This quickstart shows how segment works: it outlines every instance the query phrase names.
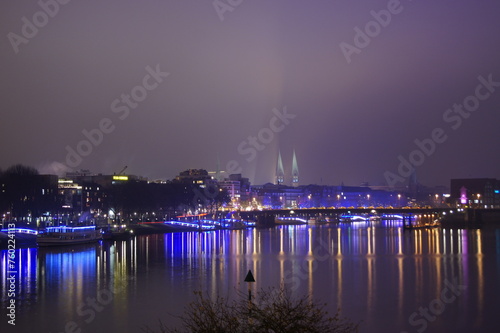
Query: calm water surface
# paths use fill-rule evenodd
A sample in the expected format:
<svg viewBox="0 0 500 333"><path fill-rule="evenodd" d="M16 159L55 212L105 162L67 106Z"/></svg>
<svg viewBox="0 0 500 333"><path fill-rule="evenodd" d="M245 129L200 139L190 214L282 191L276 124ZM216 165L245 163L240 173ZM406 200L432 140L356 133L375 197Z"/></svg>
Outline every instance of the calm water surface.
<svg viewBox="0 0 500 333"><path fill-rule="evenodd" d="M201 291L211 296L237 297L248 288L243 281L250 268L257 282L252 285L254 291L283 284L296 296L311 294L317 302L325 302L332 313L339 307L344 315L361 323L360 332L497 332L500 315L500 224L487 225L480 229L433 229L405 231L397 223L383 222L374 224L358 224L311 226L281 226L271 229L224 230L198 233L194 232L141 236L132 240L67 247L16 249L16 264L19 272L16 276L16 326L7 325L8 288L7 251L1 251L1 332L141 332L146 325L157 329L158 320L175 325L179 322L173 315L181 314L183 308L193 297L193 291Z"/></svg>

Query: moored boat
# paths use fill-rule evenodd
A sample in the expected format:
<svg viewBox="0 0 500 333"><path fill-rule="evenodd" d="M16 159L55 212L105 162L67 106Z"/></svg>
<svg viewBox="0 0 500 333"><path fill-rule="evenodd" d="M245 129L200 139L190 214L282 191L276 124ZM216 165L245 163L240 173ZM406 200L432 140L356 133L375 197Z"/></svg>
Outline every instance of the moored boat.
<svg viewBox="0 0 500 333"><path fill-rule="evenodd" d="M39 233L37 240L38 246L48 246L69 245L86 243L95 242L101 239L101 234L99 230L96 230L95 226L74 227L62 226L58 226L56 227L47 227L44 231Z"/></svg>
<svg viewBox="0 0 500 333"><path fill-rule="evenodd" d="M441 226L439 222L440 221L434 221L436 222L425 224L415 224L405 225L404 228L407 229L421 229L436 228Z"/></svg>
<svg viewBox="0 0 500 333"><path fill-rule="evenodd" d="M275 217L275 224L278 225L300 225L307 224L308 220L302 218L296 217Z"/></svg>
<svg viewBox="0 0 500 333"><path fill-rule="evenodd" d="M436 228L441 226L441 219L439 218L431 221L425 220L427 221L418 220L414 223L410 222L408 225L404 225L403 228L406 229L421 229Z"/></svg>
<svg viewBox="0 0 500 333"><path fill-rule="evenodd" d="M135 235L133 229L129 228L125 225L124 225L119 226L115 225L111 227L102 228L102 239L105 240L126 240L131 238Z"/></svg>
<svg viewBox="0 0 500 333"><path fill-rule="evenodd" d="M38 234L36 230L24 228L19 228L15 227L17 228L3 229L0 230L0 249L6 248L10 240L14 240L9 243L16 244L15 248L16 247L21 246L36 246L37 233Z"/></svg>
<svg viewBox="0 0 500 333"><path fill-rule="evenodd" d="M312 217L307 220L307 223L311 225L321 224L325 224L330 222L330 218L328 217Z"/></svg>
<svg viewBox="0 0 500 333"><path fill-rule="evenodd" d="M366 222L370 220L369 216L356 215L346 214L342 214L339 218L339 222Z"/></svg>

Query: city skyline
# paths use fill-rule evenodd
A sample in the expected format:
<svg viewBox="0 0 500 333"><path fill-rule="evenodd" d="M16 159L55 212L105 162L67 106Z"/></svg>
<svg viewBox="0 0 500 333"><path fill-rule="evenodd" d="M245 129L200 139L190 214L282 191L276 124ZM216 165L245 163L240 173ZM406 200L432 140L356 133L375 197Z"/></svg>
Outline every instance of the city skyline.
<svg viewBox="0 0 500 333"><path fill-rule="evenodd" d="M242 2L230 10L217 8L210 2L199 4L165 2L147 6L128 1L89 4L48 2L51 6L29 3L2 4L0 29L4 32L0 57L5 72L1 84L4 121L0 133L0 169L16 163L32 165L44 173L60 174L67 170L89 169L111 174L128 165L131 172L153 179L172 179L181 170L192 168L215 169L218 154L222 170L232 166L255 184L274 182L275 160L280 149L283 155L286 174L295 148L299 159L301 184L347 184L402 185L409 180L403 160L415 162L420 183L427 185L446 185L451 178L500 178L496 148L500 135L496 128L499 118L500 46L495 43L500 26L496 16L500 5L494 1L484 1L479 5L465 1L443 2L373 1L354 4L338 1L319 2L314 4L278 2Z"/></svg>
<svg viewBox="0 0 500 333"><path fill-rule="evenodd" d="M1 332L154 332L158 331L277 332L469 332L498 330L500 263L500 61L500 1L336 0L299 1L277 0L137 1L20 0L0 2L0 110L0 284Z"/></svg>
<svg viewBox="0 0 500 333"><path fill-rule="evenodd" d="M4 169L0 169L0 173L16 167L23 168L33 168L41 175L49 175L58 176L58 178L63 179L77 175L98 176L96 175L119 176L129 176L138 177L149 182L167 182L176 180L184 172L201 170L206 172L213 179L219 181L228 179L233 175L239 175L246 177L245 173L230 173L225 170L212 169L200 167L191 167L184 170L178 170L176 174L171 178L151 178L129 170L129 166L124 166L121 170L114 172L104 172L100 170L81 169L69 170L63 173L46 173L32 166L16 163ZM302 182L298 169L298 163L295 152L290 161L290 165L283 166L281 154L278 155L274 173L271 181L263 183L257 183L249 182L253 185L262 185L269 184L286 186L291 187L315 185L324 186L369 186L386 187L387 189L408 187L408 183L416 181L416 178L409 177L408 182L399 186L388 186L373 184L366 182L359 184L346 184L342 180L339 184L311 183L306 184Z"/></svg>

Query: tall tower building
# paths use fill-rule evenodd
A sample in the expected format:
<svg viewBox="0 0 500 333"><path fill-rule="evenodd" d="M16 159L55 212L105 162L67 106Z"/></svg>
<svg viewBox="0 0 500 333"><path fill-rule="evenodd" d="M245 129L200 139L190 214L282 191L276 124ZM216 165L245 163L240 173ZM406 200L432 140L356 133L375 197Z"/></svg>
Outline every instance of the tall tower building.
<svg viewBox="0 0 500 333"><path fill-rule="evenodd" d="M279 185L283 184L284 180L284 171L283 164L282 160L281 153L279 152L277 164L276 173L276 184Z"/></svg>
<svg viewBox="0 0 500 333"><path fill-rule="evenodd" d="M408 184L408 190L412 199L417 199L418 194L419 190L419 186L417 178L416 169L413 169L413 170L410 176Z"/></svg>
<svg viewBox="0 0 500 333"><path fill-rule="evenodd" d="M293 151L292 170L292 185L293 187L297 187L299 184L299 172L296 155L295 150Z"/></svg>
<svg viewBox="0 0 500 333"><path fill-rule="evenodd" d="M217 181L221 181L222 180L221 178L220 161L219 154L217 154L217 160L216 173L216 177L215 177Z"/></svg>

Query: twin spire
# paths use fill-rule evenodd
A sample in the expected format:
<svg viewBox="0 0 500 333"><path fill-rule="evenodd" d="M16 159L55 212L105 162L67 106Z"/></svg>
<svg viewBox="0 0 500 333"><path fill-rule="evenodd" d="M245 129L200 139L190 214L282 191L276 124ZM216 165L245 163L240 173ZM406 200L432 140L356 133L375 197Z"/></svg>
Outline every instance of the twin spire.
<svg viewBox="0 0 500 333"><path fill-rule="evenodd" d="M299 172L295 150L293 151L292 170L292 185L293 187L297 187L299 184Z"/></svg>
<svg viewBox="0 0 500 333"><path fill-rule="evenodd" d="M278 185L282 185L284 181L284 171L281 154L279 150L278 158L276 174L276 184Z"/></svg>
<svg viewBox="0 0 500 333"><path fill-rule="evenodd" d="M283 185L284 181L284 171L281 153L279 150L276 172L276 184L279 185ZM299 173L297 160L295 150L293 151L292 168L292 186L296 188L299 184Z"/></svg>

